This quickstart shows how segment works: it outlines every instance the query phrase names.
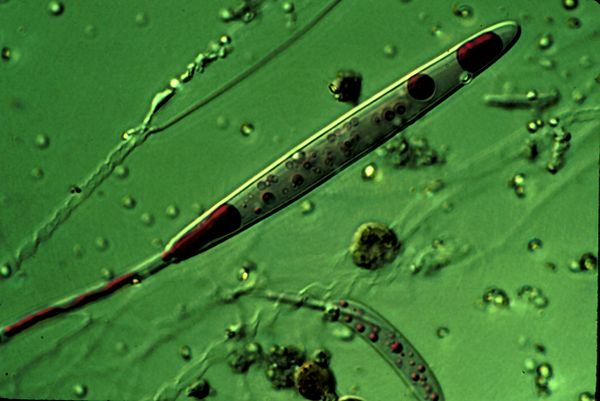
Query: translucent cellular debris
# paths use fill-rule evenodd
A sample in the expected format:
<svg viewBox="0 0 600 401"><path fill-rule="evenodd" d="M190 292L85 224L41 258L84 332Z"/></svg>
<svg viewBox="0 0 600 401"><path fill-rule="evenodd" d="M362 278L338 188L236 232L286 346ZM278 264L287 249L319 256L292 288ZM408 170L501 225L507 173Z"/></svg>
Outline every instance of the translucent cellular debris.
<svg viewBox="0 0 600 401"><path fill-rule="evenodd" d="M384 157L388 158L395 167L400 168L404 167L415 168L434 165L443 162L443 158L441 154L430 146L428 142L425 138L411 138L407 139L403 137L398 137L392 139L383 146Z"/></svg>
<svg viewBox="0 0 600 401"><path fill-rule="evenodd" d="M533 252L542 248L542 244L543 245L541 240L537 238L533 238L528 242L527 247L530 252Z"/></svg>
<svg viewBox="0 0 600 401"><path fill-rule="evenodd" d="M49 147L50 141L49 137L47 135L43 134L37 134L35 138L35 146L40 149L45 149Z"/></svg>
<svg viewBox="0 0 600 401"><path fill-rule="evenodd" d="M358 228L354 234L350 250L354 262L357 266L369 269L375 269L393 261L397 255L402 245L393 230L384 224L371 222L363 224Z"/></svg>
<svg viewBox="0 0 600 401"><path fill-rule="evenodd" d="M202 400L209 396L211 389L209 382L205 379L200 379L190 384L186 389L186 393L188 397L192 397L198 400Z"/></svg>
<svg viewBox="0 0 600 401"><path fill-rule="evenodd" d="M442 326L443 327L439 327L436 331L436 336L441 339L447 337L450 333L450 331L448 327Z"/></svg>
<svg viewBox="0 0 600 401"><path fill-rule="evenodd" d="M582 24L580 19L576 17L569 17L567 20L567 25L569 28L576 29L580 28Z"/></svg>
<svg viewBox="0 0 600 401"><path fill-rule="evenodd" d="M434 179L436 180L431 181L425 185L424 192L426 196L431 197L433 197L436 193L440 192L444 187L445 189L445 184L443 180L439 179Z"/></svg>
<svg viewBox="0 0 600 401"><path fill-rule="evenodd" d="M357 72L350 70L342 70L337 72L336 78L329 83L328 87L335 99L341 102L346 102L354 104L357 104L359 99L362 86L362 76Z"/></svg>
<svg viewBox="0 0 600 401"><path fill-rule="evenodd" d="M306 360L304 353L294 345L282 346L275 344L269 348L266 358L266 368L265 372L267 378L275 389L289 388L295 386L294 375L297 367L301 366Z"/></svg>
<svg viewBox="0 0 600 401"><path fill-rule="evenodd" d="M141 27L139 28L147 27L149 24L149 19L148 15L144 12L137 12L134 18L136 26Z"/></svg>
<svg viewBox="0 0 600 401"><path fill-rule="evenodd" d="M391 44L386 44L385 46L384 44L383 51L384 55L389 58L393 58L397 53L397 47Z"/></svg>
<svg viewBox="0 0 600 401"><path fill-rule="evenodd" d="M102 237L97 237L95 241L96 248L101 251L103 251L107 249L109 244L108 240L106 238Z"/></svg>
<svg viewBox="0 0 600 401"><path fill-rule="evenodd" d="M503 290L499 288L494 287L490 287L485 290L482 298L484 306L492 306L500 308L507 308L510 304L510 300L508 294Z"/></svg>
<svg viewBox="0 0 600 401"><path fill-rule="evenodd" d="M101 275L103 279L108 280L106 281L113 279L115 275L113 271L111 269L107 268L102 268L100 272Z"/></svg>
<svg viewBox="0 0 600 401"><path fill-rule="evenodd" d="M578 260L574 260L569 263L569 269L574 272L586 272L596 270L597 266L597 258L594 254L590 252L585 252L587 253L582 254Z"/></svg>
<svg viewBox="0 0 600 401"><path fill-rule="evenodd" d="M43 178L44 176L44 172L42 168L40 167L34 167L31 171L31 176L36 179L39 180Z"/></svg>
<svg viewBox="0 0 600 401"><path fill-rule="evenodd" d="M590 392L586 391L581 393L580 393L577 400L580 401L596 401L596 399L595 394L594 394Z"/></svg>
<svg viewBox="0 0 600 401"><path fill-rule="evenodd" d="M56 16L62 15L64 11L65 8L63 3L59 1L53 0L48 3L48 11L51 15Z"/></svg>
<svg viewBox="0 0 600 401"><path fill-rule="evenodd" d="M546 396L550 395L551 393L549 382L553 375L552 366L546 362L542 362L536 366L535 371L535 384L538 394Z"/></svg>
<svg viewBox="0 0 600 401"><path fill-rule="evenodd" d="M565 155L567 151L570 147L571 134L563 128L560 132L555 132L553 136L553 140L551 148L551 158L546 167L547 171L552 174L556 174L564 165L565 161Z"/></svg>
<svg viewBox="0 0 600 401"><path fill-rule="evenodd" d="M121 200L121 204L124 208L129 209L134 209L137 203L135 199L130 195L124 195Z"/></svg>
<svg viewBox="0 0 600 401"><path fill-rule="evenodd" d="M191 359L192 355L191 347L187 345L184 345L180 347L179 353L182 358L187 361Z"/></svg>
<svg viewBox="0 0 600 401"><path fill-rule="evenodd" d="M313 202L309 200L302 200L300 204L300 209L302 214L309 214L313 212L315 208L314 202Z"/></svg>
<svg viewBox="0 0 600 401"><path fill-rule="evenodd" d="M525 140L525 144L522 152L526 159L532 161L536 160L539 155L540 152L538 142L535 138L528 138Z"/></svg>
<svg viewBox="0 0 600 401"><path fill-rule="evenodd" d="M535 287L528 285L524 285L518 290L517 294L519 298L525 299L528 303L532 304L535 308L542 309L546 308L549 304L549 300L547 296L543 292L540 288Z"/></svg>
<svg viewBox="0 0 600 401"><path fill-rule="evenodd" d="M560 100L560 92L557 90L553 90L548 92L538 92L535 100L530 100L527 95L527 93L513 93L513 92L497 94L485 94L483 98L485 104L489 106L505 108L505 109L526 108L543 109L555 104Z"/></svg>
<svg viewBox="0 0 600 401"><path fill-rule="evenodd" d="M169 204L165 210L166 216L172 219L178 217L179 213L180 212L178 207L175 205L171 204L170 206Z"/></svg>
<svg viewBox="0 0 600 401"><path fill-rule="evenodd" d="M248 0L244 0L236 6L232 7L222 8L219 12L219 18L224 22L243 21L241 22L247 23L251 22L255 18L258 13L258 6L261 2L254 1Z"/></svg>
<svg viewBox="0 0 600 401"><path fill-rule="evenodd" d="M86 395L88 391L86 386L82 384L77 384L73 386L73 393L78 397L82 398L82 397L86 396Z"/></svg>
<svg viewBox="0 0 600 401"><path fill-rule="evenodd" d="M141 214L140 219L140 220L144 225L149 226L153 225L155 220L154 216L151 213L145 212Z"/></svg>

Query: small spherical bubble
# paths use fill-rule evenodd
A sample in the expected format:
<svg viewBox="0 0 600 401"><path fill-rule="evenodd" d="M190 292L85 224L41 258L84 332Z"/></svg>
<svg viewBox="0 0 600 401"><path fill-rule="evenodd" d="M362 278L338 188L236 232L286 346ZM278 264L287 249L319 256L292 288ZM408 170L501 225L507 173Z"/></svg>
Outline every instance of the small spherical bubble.
<svg viewBox="0 0 600 401"><path fill-rule="evenodd" d="M545 362L544 362L537 365L536 370L536 374L541 377L548 378L552 377L553 373L552 371L552 367L549 363Z"/></svg>
<svg viewBox="0 0 600 401"><path fill-rule="evenodd" d="M526 97L528 101L534 101L538 99L538 92L535 90L530 90L526 92Z"/></svg>
<svg viewBox="0 0 600 401"><path fill-rule="evenodd" d="M593 254L591 252L587 252L580 256L578 263L579 263L579 267L581 271L588 271L595 270L597 266L597 257Z"/></svg>
<svg viewBox="0 0 600 401"><path fill-rule="evenodd" d="M393 58L397 53L397 47L391 44L386 44L385 46L384 44L383 51L384 55L389 58Z"/></svg>
<svg viewBox="0 0 600 401"><path fill-rule="evenodd" d="M524 362L524 369L525 371L530 373L534 371L536 367L536 363L534 359L530 358L526 358Z"/></svg>
<svg viewBox="0 0 600 401"><path fill-rule="evenodd" d="M282 9L284 13L293 13L295 9L294 3L290 1L284 1L286 2L282 3Z"/></svg>
<svg viewBox="0 0 600 401"><path fill-rule="evenodd" d="M542 248L542 242L540 239L536 238L534 238L529 241L527 246L529 251L532 252L533 252Z"/></svg>
<svg viewBox="0 0 600 401"><path fill-rule="evenodd" d="M548 120L548 124L552 127L554 127L558 126L560 119L559 121L559 117L552 117Z"/></svg>
<svg viewBox="0 0 600 401"><path fill-rule="evenodd" d="M34 167L31 171L31 175L33 178L38 180L43 178L44 176L44 172L42 168L40 167Z"/></svg>
<svg viewBox="0 0 600 401"><path fill-rule="evenodd" d="M10 48L8 47L4 47L1 49L0 56L4 62L6 62L10 61L12 56L12 52Z"/></svg>
<svg viewBox="0 0 600 401"><path fill-rule="evenodd" d="M63 14L64 10L64 5L63 3L59 1L53 0L48 3L48 11L51 15L56 16Z"/></svg>
<svg viewBox="0 0 600 401"><path fill-rule="evenodd" d="M531 121L527 123L527 129L530 133L534 133L538 131L538 127L535 121Z"/></svg>
<svg viewBox="0 0 600 401"><path fill-rule="evenodd" d="M223 8L219 10L219 17L223 22L227 22L232 20L234 17L234 13L232 9L228 8Z"/></svg>
<svg viewBox="0 0 600 401"><path fill-rule="evenodd" d="M191 349L189 346L185 345L184 345L180 348L179 352L181 357L186 361L191 359Z"/></svg>
<svg viewBox="0 0 600 401"><path fill-rule="evenodd" d="M554 69L555 65L554 61L550 59L543 57L538 60L538 64L543 68L549 70Z"/></svg>
<svg viewBox="0 0 600 401"><path fill-rule="evenodd" d="M543 50L547 50L548 49L553 45L554 41L553 35L549 34L544 34L539 38L538 43L538 47Z"/></svg>
<svg viewBox="0 0 600 401"><path fill-rule="evenodd" d="M452 7L452 11L454 15L460 18L469 19L467 18L472 18L474 14L473 8L470 6L465 4L461 4L459 5L455 5Z"/></svg>
<svg viewBox="0 0 600 401"><path fill-rule="evenodd" d="M595 395L593 393L589 392L585 391L587 392L583 392L578 395L578 401L595 401L596 399Z"/></svg>
<svg viewBox="0 0 600 401"><path fill-rule="evenodd" d="M82 397L86 396L87 392L87 388L85 385L81 384L76 384L73 388L73 392L76 396L81 398Z"/></svg>
<svg viewBox="0 0 600 401"><path fill-rule="evenodd" d="M439 327L436 331L436 335L439 339L447 337L450 333L450 331L448 327L442 326L443 327Z"/></svg>
<svg viewBox="0 0 600 401"><path fill-rule="evenodd" d="M572 10L576 8L577 8L579 1L577 0L563 0L562 3L563 7L567 10Z"/></svg>
<svg viewBox="0 0 600 401"><path fill-rule="evenodd" d="M179 208L175 205L168 205L165 211L167 216L170 218L174 219L175 218L179 215Z"/></svg>
<svg viewBox="0 0 600 401"><path fill-rule="evenodd" d="M102 268L100 272L102 277L106 280L110 280L114 278L114 273L111 269L107 268Z"/></svg>
<svg viewBox="0 0 600 401"><path fill-rule="evenodd" d="M228 45L232 43L232 39L231 36L224 34L219 39L219 43L222 45Z"/></svg>
<svg viewBox="0 0 600 401"><path fill-rule="evenodd" d="M131 196L129 195L125 195L121 200L121 204L124 208L129 209L134 209L137 203L135 199Z"/></svg>
<svg viewBox="0 0 600 401"><path fill-rule="evenodd" d="M144 27L148 26L149 22L149 19L147 14L143 12L139 12L135 15L134 20L136 25L141 28Z"/></svg>
<svg viewBox="0 0 600 401"><path fill-rule="evenodd" d="M244 136L248 136L253 133L254 129L254 128L253 124L246 122L240 126L240 131Z"/></svg>
<svg viewBox="0 0 600 401"><path fill-rule="evenodd" d="M247 269L243 267L238 271L238 280L241 281L247 281L250 277L250 270Z"/></svg>
<svg viewBox="0 0 600 401"><path fill-rule="evenodd" d="M304 214L304 215L312 213L315 207L314 203L312 201L308 200L303 200L300 204L300 209L302 214Z"/></svg>
<svg viewBox="0 0 600 401"><path fill-rule="evenodd" d="M472 82L473 74L466 71L463 71L459 76L459 80L462 85L466 85Z"/></svg>
<svg viewBox="0 0 600 401"><path fill-rule="evenodd" d="M96 248L101 251L103 251L107 249L109 244L108 240L106 238L102 237L98 237L95 241Z"/></svg>
<svg viewBox="0 0 600 401"><path fill-rule="evenodd" d="M129 171L127 167L122 165L119 165L115 167L114 172L117 177L123 179L127 177L129 173Z"/></svg>
<svg viewBox="0 0 600 401"><path fill-rule="evenodd" d="M12 272L11 266L10 265L5 263L0 266L0 277L4 278L5 279L11 276Z"/></svg>
<svg viewBox="0 0 600 401"><path fill-rule="evenodd" d="M181 82L176 78L172 78L169 82L169 87L171 87L173 89L177 89L181 84Z"/></svg>
<svg viewBox="0 0 600 401"><path fill-rule="evenodd" d="M374 163L370 163L362 169L361 175L363 179L363 180L368 181L373 180L375 177L377 173L377 168L375 164Z"/></svg>
<svg viewBox="0 0 600 401"><path fill-rule="evenodd" d="M50 141L48 136L44 134L37 134L35 138L35 146L40 149L45 149L49 147Z"/></svg>

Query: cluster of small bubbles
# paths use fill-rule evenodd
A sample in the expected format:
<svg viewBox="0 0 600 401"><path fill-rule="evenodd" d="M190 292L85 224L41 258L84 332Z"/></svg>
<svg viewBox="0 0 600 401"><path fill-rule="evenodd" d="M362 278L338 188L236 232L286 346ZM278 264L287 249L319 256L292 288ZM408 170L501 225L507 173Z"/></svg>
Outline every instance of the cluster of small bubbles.
<svg viewBox="0 0 600 401"><path fill-rule="evenodd" d="M384 145L384 155L390 158L394 166L398 168L405 167L414 168L442 163L444 159L441 154L430 146L425 138L411 138L407 139L399 136L397 139L393 139Z"/></svg>
<svg viewBox="0 0 600 401"><path fill-rule="evenodd" d="M545 295L541 289L528 285L524 285L518 290L517 294L519 298L523 298L534 306L539 309L543 309L547 307L549 303L549 299Z"/></svg>
<svg viewBox="0 0 600 401"><path fill-rule="evenodd" d="M513 189L517 197L521 198L525 197L526 193L525 192L525 174L523 173L518 173L513 176L508 182L508 186Z"/></svg>
<svg viewBox="0 0 600 401"><path fill-rule="evenodd" d="M5 263L0 266L0 277L3 277L1 278L6 279L10 277L12 273L12 270L10 265L6 263Z"/></svg>
<svg viewBox="0 0 600 401"><path fill-rule="evenodd" d="M82 397L86 396L87 392L87 388L85 385L81 384L75 384L77 385L73 386L73 392L76 396L81 398Z"/></svg>
<svg viewBox="0 0 600 401"><path fill-rule="evenodd" d="M59 1L55 0L53 0L48 3L48 11L51 15L56 16L63 14L65 8L63 3Z"/></svg>
<svg viewBox="0 0 600 401"><path fill-rule="evenodd" d="M169 204L165 210L166 215L170 218L173 219L174 219L179 216L180 211L179 209L176 205L172 204L170 206Z"/></svg>
<svg viewBox="0 0 600 401"><path fill-rule="evenodd" d="M571 134L563 129L561 132L554 132L553 139L551 155L551 160L547 163L546 170L552 174L556 174L560 170L564 164L564 157L566 153L570 146Z"/></svg>
<svg viewBox="0 0 600 401"><path fill-rule="evenodd" d="M527 247L530 252L533 252L542 248L542 244L543 245L541 240L537 238L533 238L528 242Z"/></svg>
<svg viewBox="0 0 600 401"><path fill-rule="evenodd" d="M549 384L550 379L553 375L552 366L546 362L542 362L536 366L535 371L535 385L537 390L540 395L550 395L551 392Z"/></svg>
<svg viewBox="0 0 600 401"><path fill-rule="evenodd" d="M69 192L72 194L80 194L82 191L80 187L76 185L73 185L69 188Z"/></svg>
<svg viewBox="0 0 600 401"><path fill-rule="evenodd" d="M37 134L34 141L35 142L35 146L40 149L45 149L49 147L50 141L48 136L44 134Z"/></svg>
<svg viewBox="0 0 600 401"><path fill-rule="evenodd" d="M553 44L554 43L554 39L552 34L547 33L541 36L538 41L538 47L542 50L546 50L550 48Z"/></svg>
<svg viewBox="0 0 600 401"><path fill-rule="evenodd" d="M80 258L83 256L83 249L81 245L79 244L75 244L73 247L73 253L75 257Z"/></svg>
<svg viewBox="0 0 600 401"><path fill-rule="evenodd" d="M425 188L424 186L424 191L425 195L429 197L433 197L436 193L440 192L445 186L445 184L443 180L439 179L435 179L426 184Z"/></svg>
<svg viewBox="0 0 600 401"><path fill-rule="evenodd" d="M508 307L510 304L510 300L507 293L503 290L495 287L491 287L486 289L482 297L483 303L485 306L490 305L495 307L504 308Z"/></svg>
<svg viewBox="0 0 600 401"><path fill-rule="evenodd" d="M138 12L135 16L135 24L139 27L144 27L148 26L149 22L149 19L146 13L144 12Z"/></svg>
<svg viewBox="0 0 600 401"><path fill-rule="evenodd" d="M216 120L216 124L219 129L224 129L228 127L229 125L229 121L227 117L223 115L219 115Z"/></svg>
<svg viewBox="0 0 600 401"><path fill-rule="evenodd" d="M11 49L8 47L3 47L0 52L0 56L4 62L6 62L10 61L12 53Z"/></svg>
<svg viewBox="0 0 600 401"><path fill-rule="evenodd" d="M386 57L391 58L395 57L397 53L397 47L391 44L385 44L383 48L383 52Z"/></svg>
<svg viewBox="0 0 600 401"><path fill-rule="evenodd" d="M459 76L459 80L462 85L466 85L472 82L473 76L473 74L468 72L469 71L462 71Z"/></svg>
<svg viewBox="0 0 600 401"><path fill-rule="evenodd" d="M301 213L305 215L313 212L315 208L314 202L313 202L309 200L303 200L302 202L301 200L300 207Z"/></svg>
<svg viewBox="0 0 600 401"><path fill-rule="evenodd" d="M471 6L464 4L455 4L452 8L452 13L456 16L458 17L467 19L468 18L472 18L474 14L473 8Z"/></svg>
<svg viewBox="0 0 600 401"><path fill-rule="evenodd" d="M119 178L123 179L129 176L129 171L127 167L123 165L117 165L114 170L115 175Z"/></svg>
<svg viewBox="0 0 600 401"><path fill-rule="evenodd" d="M111 269L107 268L102 268L100 272L102 277L106 280L110 280L114 278L114 273Z"/></svg>
<svg viewBox="0 0 600 401"><path fill-rule="evenodd" d="M595 394L586 391L581 393L578 396L578 401L596 401L596 399Z"/></svg>
<svg viewBox="0 0 600 401"><path fill-rule="evenodd" d="M106 238L102 237L98 237L95 241L96 248L101 251L103 251L107 249L109 244L108 240Z"/></svg>
<svg viewBox="0 0 600 401"><path fill-rule="evenodd" d="M374 180L377 174L377 167L374 163L370 163L364 167L361 172L361 176L363 180L368 181Z"/></svg>
<svg viewBox="0 0 600 401"><path fill-rule="evenodd" d="M240 20L246 23L251 22L256 16L258 12L257 7L259 2L255 2L244 0L242 3L235 7L223 8L219 10L219 18L224 22L231 22L235 21Z"/></svg>
<svg viewBox="0 0 600 401"><path fill-rule="evenodd" d="M296 368L302 365L306 359L304 353L294 345L282 346L275 344L269 348L266 358L266 375L271 384L276 389L294 387L294 375Z"/></svg>
<svg viewBox="0 0 600 401"><path fill-rule="evenodd" d="M192 351L190 346L186 345L184 345L180 347L179 353L182 358L187 361L191 359L192 355Z"/></svg>
<svg viewBox="0 0 600 401"><path fill-rule="evenodd" d="M563 7L567 10L572 10L576 8L577 8L579 1L577 0L564 0L562 1Z"/></svg>
<svg viewBox="0 0 600 401"><path fill-rule="evenodd" d="M206 379L200 379L190 384L186 389L186 393L188 397L192 397L196 399L200 400L204 399L208 397L210 393L210 385Z"/></svg>
<svg viewBox="0 0 600 401"><path fill-rule="evenodd" d="M40 167L34 167L31 171L31 175L33 178L38 180L43 178L44 176L44 172L42 168Z"/></svg>
<svg viewBox="0 0 600 401"><path fill-rule="evenodd" d="M574 272L584 272L596 270L597 266L597 258L594 254L590 252L585 252L587 253L582 254L578 260L572 260L569 265L569 269Z"/></svg>
<svg viewBox="0 0 600 401"><path fill-rule="evenodd" d="M438 327L436 331L436 336L441 339L446 337L450 334L450 330L449 328L445 326L440 326L442 327Z"/></svg>
<svg viewBox="0 0 600 401"><path fill-rule="evenodd" d="M254 125L248 122L243 122L240 127L240 131L242 135L247 136L251 135L254 131Z"/></svg>
<svg viewBox="0 0 600 401"><path fill-rule="evenodd" d="M124 195L121 200L121 204L124 208L129 209L134 209L137 203L135 199L130 195Z"/></svg>
<svg viewBox="0 0 600 401"><path fill-rule="evenodd" d="M154 222L155 221L154 217L151 213L147 212L145 212L141 214L140 219L143 224L147 226L151 226Z"/></svg>
<svg viewBox="0 0 600 401"><path fill-rule="evenodd" d="M567 20L567 25L568 27L573 29L577 29L581 27L581 21L579 18L575 17L569 17Z"/></svg>

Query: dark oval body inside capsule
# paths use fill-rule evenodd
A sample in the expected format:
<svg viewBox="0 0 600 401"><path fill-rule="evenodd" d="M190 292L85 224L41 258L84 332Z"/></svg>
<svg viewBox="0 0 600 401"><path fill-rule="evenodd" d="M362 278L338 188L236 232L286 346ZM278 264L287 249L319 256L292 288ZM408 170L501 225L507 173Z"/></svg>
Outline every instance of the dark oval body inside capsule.
<svg viewBox="0 0 600 401"><path fill-rule="evenodd" d="M457 58L458 62L463 69L471 73L476 73L500 56L503 51L504 47L501 37L493 32L486 32L467 42L460 47L457 51Z"/></svg>

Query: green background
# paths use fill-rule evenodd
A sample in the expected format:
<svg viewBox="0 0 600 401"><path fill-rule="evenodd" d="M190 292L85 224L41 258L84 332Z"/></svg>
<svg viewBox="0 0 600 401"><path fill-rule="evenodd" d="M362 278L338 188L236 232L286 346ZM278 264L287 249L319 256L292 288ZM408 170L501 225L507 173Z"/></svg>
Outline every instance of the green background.
<svg viewBox="0 0 600 401"><path fill-rule="evenodd" d="M46 1L0 1L0 47L11 48L11 57L0 64L0 260L12 267L12 275L0 279L0 321L4 326L33 311L103 280L102 269L124 272L148 256L202 210L222 198L278 156L351 107L335 101L326 88L339 69L353 69L363 74L362 100L464 38L493 23L512 18L522 25L522 36L513 49L496 64L405 132L408 138L425 138L446 156L445 164L414 169L396 169L377 152L370 154L307 196L315 210L304 214L299 202L213 249L104 300L36 326L0 346L0 395L8 397L75 399L74 385L86 385L86 399L186 399L184 388L202 374L214 388L213 400L301 400L293 390L274 391L257 365L244 375L234 374L226 363L227 353L247 341L298 345L308 350L329 349L339 394L356 394L368 401L410 399L407 388L373 349L359 339L342 341L334 335L339 326L323 323L318 314L245 296L228 305L218 298L239 285L238 270L249 259L258 266L251 276L258 288L290 292L304 290L317 298L352 298L368 304L398 327L413 343L435 371L448 400L537 400L533 374L524 372L527 357L552 364L551 400L576 400L579 393L595 388L597 272L572 273L567 265L586 251L597 256L598 188L600 6L594 1L582 1L575 10L567 11L560 1L470 1L474 16L462 19L452 13L452 1L342 1L324 18L255 73L171 127L152 136L125 159L128 175L115 175L75 196L69 188L83 183L121 141L122 132L141 123L153 96L223 33L231 35L233 52L195 77L157 114L155 124L163 124L246 70L315 18L330 2L295 0L296 25L290 26L281 1L264 0L254 21L223 23L218 11L234 1L123 2L111 1L65 1L63 15L51 16ZM373 272L356 267L347 251L356 227L372 220L390 225L405 245L394 263ZM566 127L573 135L565 167L553 176L546 171L551 145L547 124L537 133L543 152L534 163L521 156L529 120L578 114ZM485 94L546 92L559 90L560 102L546 110L508 109L484 105ZM31 244L35 234L67 201L81 203L32 254L15 267L18 250ZM444 239L450 264L434 274L411 274L409 266L437 239ZM539 310L516 295L522 285L538 286L549 299L549 307ZM511 300L509 308L481 307L482 294L491 285L505 290ZM518 198L506 182L518 172L526 175L526 197ZM243 342L225 341L225 328L238 322L247 326ZM360 170L373 161L378 168L375 180L363 181ZM423 187L439 178L446 186L430 197ZM555 41L547 51L538 48L538 39L549 32ZM529 252L526 245L533 237L543 240L542 249ZM192 348L192 359L186 362L178 352L184 344ZM239 133L244 121L256 127L248 137ZM46 149L35 144L39 134L49 137ZM136 199L134 208L122 207L125 195ZM451 332L441 340L435 333L443 325ZM569 27L568 17L580 18L580 28ZM153 225L142 222L142 213L153 214ZM383 52L387 44L398 51L392 58ZM177 216L168 216L169 205L179 208ZM538 353L533 344L544 344L547 353ZM556 272L545 268L546 261L557 264ZM34 178L36 168L43 169L43 178ZM539 65L547 58L553 67Z"/></svg>

